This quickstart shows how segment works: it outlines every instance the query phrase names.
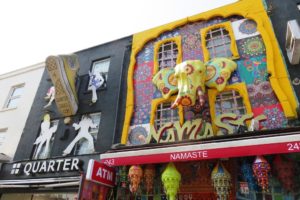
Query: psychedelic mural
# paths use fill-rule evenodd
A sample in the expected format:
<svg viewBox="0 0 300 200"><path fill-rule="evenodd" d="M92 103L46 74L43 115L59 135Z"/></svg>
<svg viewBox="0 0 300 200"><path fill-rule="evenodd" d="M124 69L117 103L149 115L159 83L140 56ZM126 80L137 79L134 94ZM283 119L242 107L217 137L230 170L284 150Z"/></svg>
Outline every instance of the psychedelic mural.
<svg viewBox="0 0 300 200"><path fill-rule="evenodd" d="M175 66L187 60L199 60L204 62L204 47L208 50L210 57L221 57L231 54L223 51L233 51L231 47L226 50L226 41L230 45L235 42L237 48L238 58L230 58L237 64L237 68L230 72L226 85L232 85L234 96L244 92L248 95L241 96L236 106L237 111L233 111L229 109L226 112L235 114L239 116L248 114L252 116L244 126L249 126L250 120L257 117L265 116L267 118L259 122L259 130L266 129L274 129L287 126L287 119L277 97L270 84L267 63L267 54L265 45L261 35L257 29L257 24L254 20L246 19L240 16L234 16L226 18L217 17L207 21L202 21L190 22L157 35L157 37L147 42L139 52L136 57L136 61L133 72L133 112L131 117L127 141L127 145L141 145L145 143L153 141L152 135L160 133L166 137L167 132L171 132L170 141L176 141L178 138L178 130L171 124L177 122L184 126L185 122L201 119L202 127L198 130L201 135L205 129L215 132L212 134L216 137L219 127L215 126L215 121L220 110L212 112L211 107L217 107L220 99L220 106L225 105L233 106L233 102L226 102L225 97L229 95L229 91L225 89L223 97L215 92L216 96L209 96L204 90L202 97L204 104L200 105L200 100L191 106L185 106L176 108L173 112L171 108L165 107L164 103L173 104L178 90L168 95L170 97L164 100L164 93L169 93L169 87L160 90L161 87L165 87L165 83L157 83L156 87L152 82L153 77L156 75L163 80L163 74L169 73L169 71L159 74L158 71L167 67L175 70ZM203 45L201 38L201 30L208 27L218 27L221 23L230 24L220 28L221 33L219 34L217 29L213 29L209 32L210 36L206 35L206 40L214 40ZM247 102L250 106L243 111L237 106L243 106ZM246 92L239 88L239 84L244 84L246 87ZM229 26L232 31L233 35L227 30ZM206 67L206 73L209 73L209 67ZM211 49L211 44L216 45ZM211 102L209 98L215 98ZM152 129L156 133L150 133ZM233 130L238 132L237 127ZM211 135L209 132L205 135ZM221 47L224 42L225 46Z"/></svg>

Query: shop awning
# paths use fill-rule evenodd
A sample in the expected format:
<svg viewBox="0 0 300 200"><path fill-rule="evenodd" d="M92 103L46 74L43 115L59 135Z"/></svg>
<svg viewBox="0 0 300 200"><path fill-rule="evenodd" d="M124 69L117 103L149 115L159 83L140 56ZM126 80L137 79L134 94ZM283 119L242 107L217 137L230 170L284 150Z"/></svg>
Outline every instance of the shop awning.
<svg viewBox="0 0 300 200"><path fill-rule="evenodd" d="M285 153L291 153L300 152L300 134L295 132L295 133L271 135L259 135L246 138L238 138L228 141L220 141L218 140L202 142L196 142L192 144L163 147L155 147L152 149L138 149L134 148L105 153L100 155L100 161L108 165L113 166L140 164L160 163L171 162L177 162L201 160L225 158L250 156Z"/></svg>
<svg viewBox="0 0 300 200"><path fill-rule="evenodd" d="M79 176L77 177L68 177L54 178L26 179L5 180L0 180L0 188L10 188L8 189L15 188L50 188L59 187L78 186L80 183L80 178Z"/></svg>

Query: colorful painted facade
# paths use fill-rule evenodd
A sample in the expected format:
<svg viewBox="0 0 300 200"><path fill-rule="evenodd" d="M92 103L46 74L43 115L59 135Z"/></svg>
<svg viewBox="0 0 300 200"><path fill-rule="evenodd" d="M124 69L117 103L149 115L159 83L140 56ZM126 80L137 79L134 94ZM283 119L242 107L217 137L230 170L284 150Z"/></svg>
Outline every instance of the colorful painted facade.
<svg viewBox="0 0 300 200"><path fill-rule="evenodd" d="M243 0L227 6L146 31L134 35L130 67L128 75L128 86L126 116L123 130L122 143L133 145L149 143L160 143L157 140L153 141L153 135L159 133L164 134L162 129L168 130L168 123L180 123L180 126L197 119L201 119L202 123L212 127L212 136L234 134L238 133L237 123L228 123L222 118L228 118L227 114L232 114L231 122L248 115L240 125L246 126L245 132L247 131L251 120L259 118L259 126L255 130L268 130L289 127L288 123L289 119L297 118L296 110L297 102L282 58L268 17L261 1L247 1ZM205 105L201 106L199 100L192 106L180 106L175 109L170 109L170 104L174 103L177 91L173 90L177 88L174 72L177 64L190 60L199 60L206 64L206 81L210 80L215 86L225 85L222 91L207 86L204 95ZM223 57L229 58L237 64L237 68L230 74L227 82L220 76L223 72L213 67L208 61L212 59ZM188 137L179 137L178 134L169 141L180 141ZM161 76L160 82L156 80L156 87L152 81L153 76Z"/></svg>
<svg viewBox="0 0 300 200"><path fill-rule="evenodd" d="M299 169L299 160L292 154L279 155L275 153L286 153L299 152L299 135L286 136L284 130L295 127L293 121L298 119L297 112L298 103L285 63L275 37L271 22L262 1L241 0L233 4L142 32L134 35L127 84L127 103L121 143L128 147L101 155L102 162L117 167L119 174L117 193L117 199L190 199L202 200L223 199L298 199L298 181L290 176ZM127 175L131 165L147 169L154 166L150 187L147 178L139 182L138 189L131 193ZM292 164L287 173L277 170L279 165L277 160ZM169 167L170 163L174 163L172 173L177 175L168 177L169 182L165 183L164 173ZM272 131L280 136L266 138ZM285 150L289 145L293 150L296 144L296 151ZM296 141L285 143L288 137Z"/></svg>

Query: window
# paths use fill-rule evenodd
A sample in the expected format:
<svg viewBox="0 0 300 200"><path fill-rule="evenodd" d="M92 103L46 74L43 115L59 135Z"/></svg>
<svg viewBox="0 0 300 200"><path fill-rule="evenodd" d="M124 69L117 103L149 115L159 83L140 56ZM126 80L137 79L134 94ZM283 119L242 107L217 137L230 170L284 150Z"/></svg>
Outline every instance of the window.
<svg viewBox="0 0 300 200"><path fill-rule="evenodd" d="M201 29L201 41L203 49L204 57L204 61L206 62L209 60L213 58L220 57L226 57L231 59L235 59L239 58L239 56L232 28L230 22L226 22L218 24L217 24Z"/></svg>
<svg viewBox="0 0 300 200"><path fill-rule="evenodd" d="M89 133L91 134L94 140L94 145L96 141L99 129L101 118L101 113L92 113L94 114L90 114L90 116L92 120L93 123L99 125L95 128L91 128L89 129ZM85 139L80 139L75 146L74 151L74 155L79 155L91 153L88 149L88 141Z"/></svg>
<svg viewBox="0 0 300 200"><path fill-rule="evenodd" d="M170 41L162 44L161 45L158 52L158 57L159 69L162 69L168 67L174 67L176 66L176 62L178 53L178 48L175 42L174 41Z"/></svg>
<svg viewBox="0 0 300 200"><path fill-rule="evenodd" d="M46 146L46 141L42 144L41 149L37 153L38 149L39 145L35 145L35 147L33 157L35 159L45 159L50 157L50 154L53 146L54 138L55 137L53 133L52 136L49 142L50 142L49 144L49 148L47 151ZM57 126L58 126L59 120L52 120L50 123L50 127ZM40 134L39 135L40 137Z"/></svg>
<svg viewBox="0 0 300 200"><path fill-rule="evenodd" d="M172 122L179 121L179 118L178 109L173 109L171 108L172 102L165 102L160 104L159 104L156 109L155 119L154 121L154 125L156 129L157 130L164 125L169 122Z"/></svg>
<svg viewBox="0 0 300 200"><path fill-rule="evenodd" d="M245 83L235 83L237 84L227 85L225 88L222 92L219 92L215 89L208 89L209 104L211 117L213 124L212 124L214 132L216 132L217 134L218 129L216 125L215 124L216 117L222 114L229 113L233 113L237 115L238 116L243 116L243 115L252 113L251 105L249 99L247 89Z"/></svg>
<svg viewBox="0 0 300 200"><path fill-rule="evenodd" d="M16 108L19 100L21 96L23 93L24 88L24 84L16 86L14 86L12 87L5 105L4 108Z"/></svg>
<svg viewBox="0 0 300 200"><path fill-rule="evenodd" d="M6 137L6 134L7 128L1 128L0 131L0 147L3 145Z"/></svg>
<svg viewBox="0 0 300 200"><path fill-rule="evenodd" d="M100 73L105 80L104 83L105 84L101 87L106 87L106 84L108 76L109 67L110 63L110 59L109 58L107 59L101 60L93 62L92 71L91 73L94 75L97 75L95 74Z"/></svg>
<svg viewBox="0 0 300 200"><path fill-rule="evenodd" d="M216 96L215 107L217 116L218 115L219 115L227 113L233 113L239 116L243 115L247 113L246 110L245 106L243 103L243 99L239 92L234 90L230 90L228 91L222 92Z"/></svg>
<svg viewBox="0 0 300 200"><path fill-rule="evenodd" d="M231 43L228 31L226 29L222 28L216 28L218 29L209 30L209 31L206 36L206 46L209 52L210 56L210 58L223 57L231 57L232 55L232 53L230 49L230 45Z"/></svg>
<svg viewBox="0 0 300 200"><path fill-rule="evenodd" d="M180 63L182 59L181 52L181 38L182 37L178 36L177 37L169 38L159 41L155 43L154 52L154 59L155 67L154 74L158 72L160 70L169 67L174 67L179 63Z"/></svg>

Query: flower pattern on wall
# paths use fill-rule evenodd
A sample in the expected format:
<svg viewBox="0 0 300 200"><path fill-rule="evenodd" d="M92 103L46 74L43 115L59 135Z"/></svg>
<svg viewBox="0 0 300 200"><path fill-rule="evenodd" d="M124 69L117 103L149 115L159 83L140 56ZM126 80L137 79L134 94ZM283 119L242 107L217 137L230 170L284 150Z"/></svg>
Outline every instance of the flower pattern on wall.
<svg viewBox="0 0 300 200"><path fill-rule="evenodd" d="M131 123L131 125L144 124L146 124L150 122L150 116L151 104L144 104L140 106L136 106L134 109L132 118Z"/></svg>
<svg viewBox="0 0 300 200"><path fill-rule="evenodd" d="M143 124L139 125L130 127L130 130L128 140L129 145L141 145L146 143L146 139L148 135L150 132L150 125L148 124Z"/></svg>
<svg viewBox="0 0 300 200"><path fill-rule="evenodd" d="M240 23L239 30L241 33L249 35L255 33L257 30L257 25L255 21L247 19L248 20L244 20L241 24Z"/></svg>
<svg viewBox="0 0 300 200"><path fill-rule="evenodd" d="M275 105L273 104L278 104L279 102L269 82L262 82L258 84L255 84L247 85L247 88L250 101L253 108L268 106Z"/></svg>
<svg viewBox="0 0 300 200"><path fill-rule="evenodd" d="M261 56L253 57L242 60L237 61L238 66L238 70L241 80L247 84L258 84L261 82L267 81L268 77L266 60L266 56L265 55Z"/></svg>
<svg viewBox="0 0 300 200"><path fill-rule="evenodd" d="M254 37L248 38L237 41L238 51L239 49L239 54L241 58L248 58L265 54L265 47L261 37L260 36L256 36Z"/></svg>
<svg viewBox="0 0 300 200"><path fill-rule="evenodd" d="M259 129L274 129L283 128L287 126L287 119L284 115L282 108L280 104L276 104L274 105L263 107L255 108L252 110L254 114L254 116L257 116L261 114L264 114L267 118L266 120L261 122L259 126L263 126Z"/></svg>

